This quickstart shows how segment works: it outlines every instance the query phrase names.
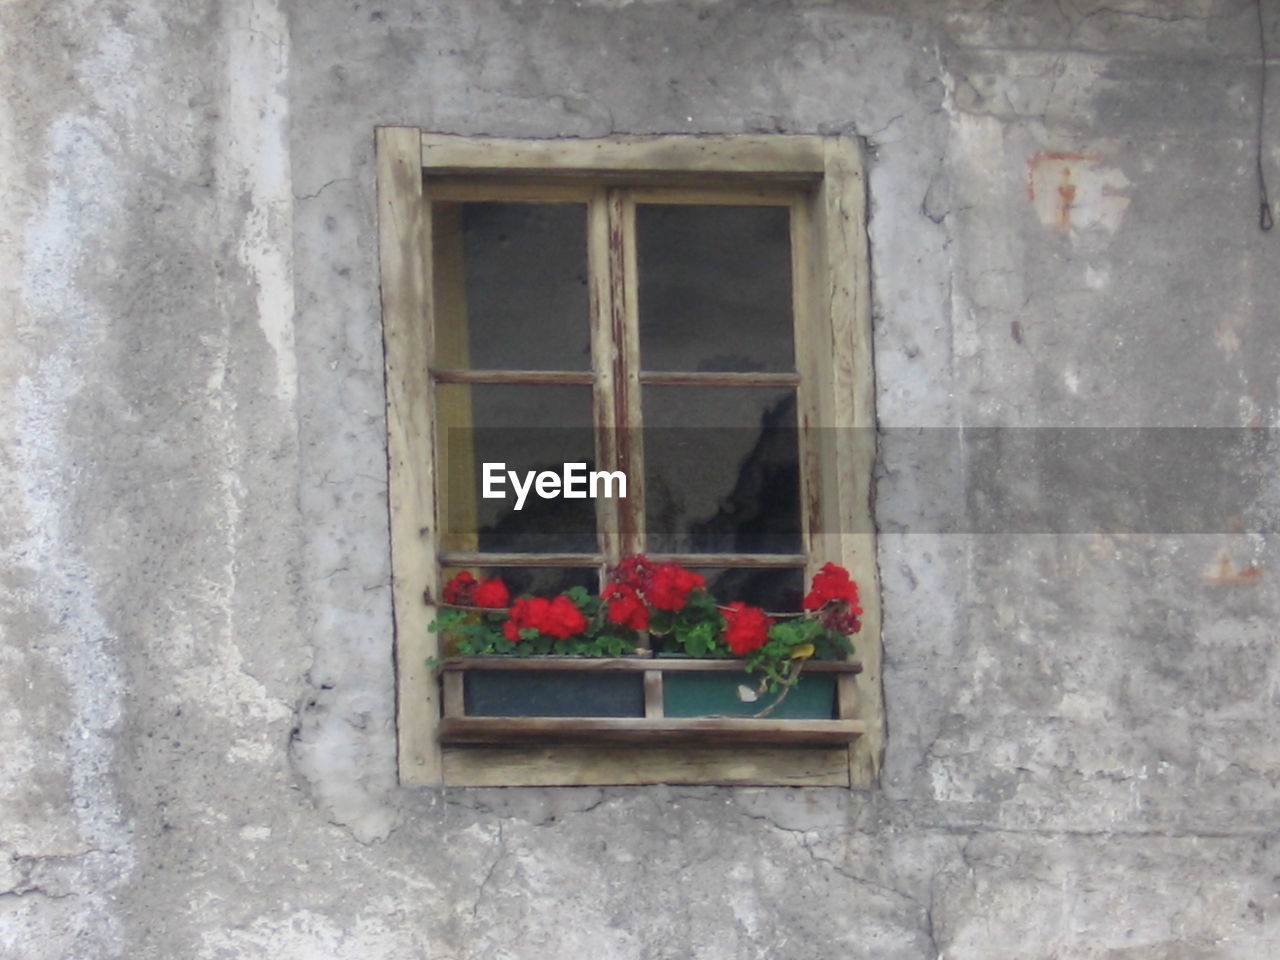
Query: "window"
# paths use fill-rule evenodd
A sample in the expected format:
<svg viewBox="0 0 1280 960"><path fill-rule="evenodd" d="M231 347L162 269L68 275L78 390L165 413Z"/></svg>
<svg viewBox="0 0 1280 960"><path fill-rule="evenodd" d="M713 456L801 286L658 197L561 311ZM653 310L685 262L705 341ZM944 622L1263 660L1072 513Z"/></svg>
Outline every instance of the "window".
<svg viewBox="0 0 1280 960"><path fill-rule="evenodd" d="M402 783L472 785L681 782L867 786L875 781L883 737L876 572L869 504L874 425L862 175L856 141L821 137L671 137L522 141L442 136L403 127L377 131L379 226L388 400L389 463L400 773ZM797 601L809 574L829 560L846 566L863 587L863 631L854 638L862 673L843 677L840 715L858 717L865 731L850 744L767 747L727 744L440 744L441 691L428 660L437 654L427 599L457 569L499 571L518 588L555 589L582 582L594 589L605 567L637 551L701 571L720 600L745 599L774 608ZM522 513L479 496L481 464L496 460L519 473L575 460L628 477L627 498L559 501L555 513Z"/></svg>

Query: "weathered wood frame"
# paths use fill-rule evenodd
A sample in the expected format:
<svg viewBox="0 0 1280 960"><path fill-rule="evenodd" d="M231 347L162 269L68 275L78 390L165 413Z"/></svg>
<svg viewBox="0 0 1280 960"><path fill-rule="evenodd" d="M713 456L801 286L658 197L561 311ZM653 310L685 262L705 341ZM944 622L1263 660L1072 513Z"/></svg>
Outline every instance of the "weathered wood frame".
<svg viewBox="0 0 1280 960"><path fill-rule="evenodd" d="M383 127L376 132L379 229L388 413L388 449L400 780L404 784L461 785L695 783L873 786L878 776L884 739L878 578L870 500L875 444L865 193L859 143L851 138L806 136L622 137L603 140L512 140L445 136L403 127ZM593 323L607 325L616 350L593 353L593 373L535 373L528 382L596 382L597 422L638 422L640 383L760 385L761 375L644 374L625 357L637 349L633 206L609 186L619 184L664 202L687 202L703 186L721 202L791 203L798 374L775 379L810 384L799 411L807 550L802 559L810 573L828 559L846 566L863 588L863 632L855 639L862 672L840 674L840 716L859 719L863 732L849 747L746 748L730 744L663 746L439 746L441 692L428 660L438 654L435 636L427 629L435 610L423 599L440 593L433 413L435 382L503 382L490 371L428 373L433 350L431 202L424 189L424 173L432 177L433 197L503 196L532 200L589 196L588 240L592 257L610 263L609 276L630 278L629 283L609 290L594 271L590 285ZM596 564L642 547L643 502L629 498L628 513L602 525L601 553L559 558ZM602 450L602 462L619 463L631 477L643 454L632 445L625 450ZM455 552L450 563L471 559Z"/></svg>

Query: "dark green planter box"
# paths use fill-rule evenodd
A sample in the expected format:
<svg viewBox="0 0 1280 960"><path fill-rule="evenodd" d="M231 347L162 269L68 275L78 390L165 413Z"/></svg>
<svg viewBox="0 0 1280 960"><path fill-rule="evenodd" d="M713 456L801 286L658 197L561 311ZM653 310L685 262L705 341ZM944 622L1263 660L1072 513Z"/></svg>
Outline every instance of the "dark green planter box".
<svg viewBox="0 0 1280 960"><path fill-rule="evenodd" d="M489 717L644 717L643 675L638 673L592 673L561 671L484 670L467 672L463 681L466 716Z"/></svg>
<svg viewBox="0 0 1280 960"><path fill-rule="evenodd" d="M862 720L839 716L836 707L840 675L858 673L858 664L810 663L798 682L766 718L757 715L775 703L776 693L749 700L758 684L737 660L651 659L637 657L594 660L567 658L457 658L441 664L442 711L437 736L441 743L452 746L494 744L537 747L560 743L611 744L625 746L762 744L829 747L846 745L866 730Z"/></svg>
<svg viewBox="0 0 1280 960"><path fill-rule="evenodd" d="M689 673L667 672L664 677L664 714L668 717L733 716L750 717L767 708L779 698L779 692L763 693L754 701L743 698L758 691L758 678L744 671L740 673ZM834 674L802 674L794 687L769 715L769 719L833 719L836 715L836 680Z"/></svg>

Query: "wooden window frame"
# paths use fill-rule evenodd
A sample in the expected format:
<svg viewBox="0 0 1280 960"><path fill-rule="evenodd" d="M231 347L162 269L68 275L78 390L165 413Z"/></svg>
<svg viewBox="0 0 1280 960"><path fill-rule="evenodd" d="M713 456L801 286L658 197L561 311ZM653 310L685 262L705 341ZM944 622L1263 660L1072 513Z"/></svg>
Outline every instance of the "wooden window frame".
<svg viewBox="0 0 1280 960"><path fill-rule="evenodd" d="M808 136L687 136L617 137L599 140L520 140L440 135L408 127L380 127L376 132L379 243L387 389L389 488L400 782L407 785L454 786L680 783L765 784L871 787L878 777L884 739L878 576L870 506L875 424L865 199L860 143L853 138ZM841 714L859 717L864 732L848 746L751 747L731 744L517 744L476 747L438 743L442 696L439 676L427 663L438 654L437 638L428 628L435 611L424 599L439 595L433 392L435 378L427 373L433 335L431 200L424 188L428 176L454 199L465 198L468 182L485 181L483 196L493 197L493 185L525 198L625 185L653 198L686 196L690 187L741 188L743 200L781 188L805 199L792 205L797 322L796 360L799 377L812 386L799 414L808 573L830 559L847 567L863 589L863 630L854 639L862 673L846 675ZM606 214L589 216L588 241L597 257L625 258L635 230L620 230L627 211L610 201ZM623 324L624 335L634 337L635 290L592 290L597 323ZM596 390L597 402L638 403L638 384ZM624 520L605 535L618 540L606 554L630 551L633 525ZM595 377L624 377L616 358L595 357ZM687 375L661 374L664 383Z"/></svg>

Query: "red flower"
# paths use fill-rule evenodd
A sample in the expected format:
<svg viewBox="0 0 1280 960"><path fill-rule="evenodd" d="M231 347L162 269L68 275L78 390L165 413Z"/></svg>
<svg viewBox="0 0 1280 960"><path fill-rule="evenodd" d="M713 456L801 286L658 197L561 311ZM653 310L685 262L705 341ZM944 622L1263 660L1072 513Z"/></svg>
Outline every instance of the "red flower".
<svg viewBox="0 0 1280 960"><path fill-rule="evenodd" d="M538 627L541 631L557 638L564 639L587 630L588 622L579 608L567 596L560 594L550 602L545 625Z"/></svg>
<svg viewBox="0 0 1280 960"><path fill-rule="evenodd" d="M655 564L642 554L624 557L611 572L611 584L631 590L655 609L675 612L684 609L691 591L705 587L705 579L700 575L693 573L674 563Z"/></svg>
<svg viewBox="0 0 1280 960"><path fill-rule="evenodd" d="M726 622L725 638L731 650L737 655L741 656L764 645L768 639L768 631L774 622L761 608L750 606L740 601L735 601L722 611Z"/></svg>
<svg viewBox="0 0 1280 960"><path fill-rule="evenodd" d="M517 642L521 639L520 630L528 628L539 629L539 625L544 621L549 602L544 598L536 598L521 597L516 600L509 610L508 618L503 625L504 636L513 642Z"/></svg>
<svg viewBox="0 0 1280 960"><path fill-rule="evenodd" d="M601 593L601 598L607 601L606 616L614 623L633 630L646 630L649 625L649 611L638 591L633 587L623 583L609 582Z"/></svg>
<svg viewBox="0 0 1280 960"><path fill-rule="evenodd" d="M625 556L611 572L611 580L641 593L646 591L651 582L654 566L643 553Z"/></svg>
<svg viewBox="0 0 1280 960"><path fill-rule="evenodd" d="M846 569L829 562L814 576L812 588L803 601L804 610L814 611L833 601L842 601L848 604L850 614L855 615L863 613L859 603L858 587Z"/></svg>
<svg viewBox="0 0 1280 960"><path fill-rule="evenodd" d="M446 585L443 591L443 599L446 604L463 606L471 604L473 592L477 583L476 579L470 572L463 570L454 576Z"/></svg>
<svg viewBox="0 0 1280 960"><path fill-rule="evenodd" d="M518 642L522 639L519 634L520 627L518 623L515 619L509 617L503 624L503 634L510 642Z"/></svg>
<svg viewBox="0 0 1280 960"><path fill-rule="evenodd" d="M705 579L701 575L693 573L674 563L663 563L654 568L649 583L644 590L645 597L654 608L673 612L683 609L687 602L689 593L705 586Z"/></svg>
<svg viewBox="0 0 1280 960"><path fill-rule="evenodd" d="M509 591L504 581L499 578L491 578L481 581L475 588L473 594L473 602L476 606L495 609L507 607L510 601Z"/></svg>
<svg viewBox="0 0 1280 960"><path fill-rule="evenodd" d="M833 604L824 609L821 617L823 625L833 631L849 636L860 631L861 627L857 614L861 612L861 608L855 608L857 613L850 611L847 604Z"/></svg>
<svg viewBox="0 0 1280 960"><path fill-rule="evenodd" d="M513 642L520 641L520 630L533 628L541 633L560 639L565 639L586 630L588 625L586 618L574 603L566 596L562 594L551 600L543 598L520 598L515 601L503 626L504 635Z"/></svg>

